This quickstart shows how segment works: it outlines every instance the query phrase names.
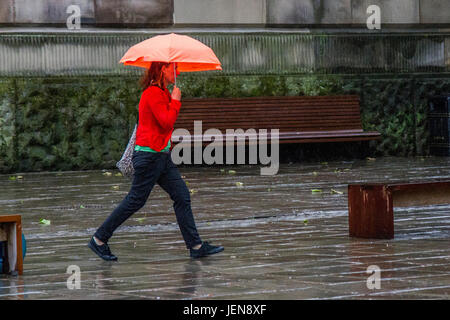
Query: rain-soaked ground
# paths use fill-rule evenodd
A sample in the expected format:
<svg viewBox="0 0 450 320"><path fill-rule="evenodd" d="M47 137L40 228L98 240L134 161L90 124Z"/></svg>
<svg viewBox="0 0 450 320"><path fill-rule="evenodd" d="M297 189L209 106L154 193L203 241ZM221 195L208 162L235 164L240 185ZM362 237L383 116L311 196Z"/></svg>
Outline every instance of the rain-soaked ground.
<svg viewBox="0 0 450 320"><path fill-rule="evenodd" d="M15 277L0 274L0 299L284 299L449 299L450 292L450 205L401 208L395 210L395 240L369 240L349 238L348 230L347 184L366 182L422 181L438 178L450 178L450 159L434 157L419 158L383 158L364 160L282 164L276 176L260 176L260 165L212 167L179 167L191 191L192 207L202 239L225 246L225 252L199 260L190 259L177 225L170 198L158 185L153 191L146 205L117 230L110 242L111 249L120 259L114 263L102 262L86 245L91 235L127 193L131 182L111 171L58 172L0 175L0 214L21 214L28 249L24 263L24 275ZM81 269L81 289L67 289L67 267L75 264ZM378 266L381 271L380 289L369 289L367 268L372 265ZM50 220L50 225L40 224L41 219ZM318 188L323 192L311 192Z"/></svg>

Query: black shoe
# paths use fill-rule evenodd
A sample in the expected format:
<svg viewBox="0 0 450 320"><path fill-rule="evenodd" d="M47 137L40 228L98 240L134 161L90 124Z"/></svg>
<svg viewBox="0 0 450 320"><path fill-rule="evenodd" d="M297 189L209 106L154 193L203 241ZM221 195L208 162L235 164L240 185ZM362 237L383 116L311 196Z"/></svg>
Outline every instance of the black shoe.
<svg viewBox="0 0 450 320"><path fill-rule="evenodd" d="M193 258L198 258L213 254L218 253L224 250L224 247L220 246L213 246L208 244L208 242L203 242L201 247L198 250L190 248L190 256Z"/></svg>
<svg viewBox="0 0 450 320"><path fill-rule="evenodd" d="M88 244L88 247L92 249L99 257L106 261L117 261L118 259L116 256L111 253L109 246L105 243L102 245L98 245L95 241L93 236Z"/></svg>

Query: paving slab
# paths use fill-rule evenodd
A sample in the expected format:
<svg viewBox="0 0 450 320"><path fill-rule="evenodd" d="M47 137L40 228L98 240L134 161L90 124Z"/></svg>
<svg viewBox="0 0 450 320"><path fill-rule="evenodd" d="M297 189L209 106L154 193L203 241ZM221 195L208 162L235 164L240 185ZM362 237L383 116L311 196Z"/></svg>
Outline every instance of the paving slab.
<svg viewBox="0 0 450 320"><path fill-rule="evenodd" d="M450 205L399 208L395 210L395 238L391 240L356 239L348 236L347 184L352 183L421 181L450 178L449 159L436 157L394 158L387 157L370 160L338 161L323 163L297 163L281 164L279 173L274 177L259 176L259 166L180 166L180 171L192 190L191 201L199 232L203 239L224 246L225 251L217 255L197 260L190 259L176 222L171 201L161 188L155 187L146 205L119 228L110 241L111 248L119 258L119 262L103 262L86 247L91 235L127 193L131 182L116 175L117 171L55 172L0 175L0 214L21 214L28 248L22 276L0 275L0 299L229 299L450 299ZM80 267L81 289L67 289L67 268L72 265ZM366 284L370 275L366 270L374 264L380 268L381 289L369 289ZM51 225L38 224L41 218L50 219ZM322 189L318 194L311 189ZM242 188L235 182L243 182Z"/></svg>

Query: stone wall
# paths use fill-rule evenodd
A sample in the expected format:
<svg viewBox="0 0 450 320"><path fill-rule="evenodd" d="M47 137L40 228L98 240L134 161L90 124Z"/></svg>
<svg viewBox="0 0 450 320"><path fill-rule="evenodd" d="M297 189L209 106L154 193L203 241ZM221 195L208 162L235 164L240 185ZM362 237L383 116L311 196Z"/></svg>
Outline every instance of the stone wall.
<svg viewBox="0 0 450 320"><path fill-rule="evenodd" d="M322 74L345 73L355 74L362 73L413 73L450 72L450 51L449 45L450 33L431 34L407 33L393 35L379 34L332 34L272 33L186 33L211 47L221 62L223 69L220 74L230 75L249 74L297 74L318 73ZM138 74L141 69L122 65L118 63L129 47L156 34L154 33L109 33L105 34L68 32L55 34L0 35L0 76L86 76Z"/></svg>
<svg viewBox="0 0 450 320"><path fill-rule="evenodd" d="M65 26L68 15L66 11L69 5L78 5L81 10L81 21L83 26L144 27L191 26L207 27L216 26L303 27L340 27L344 26L360 28L365 28L367 18L372 14L366 12L369 5L378 5L381 10L381 19L382 27L397 27L420 28L433 26L441 28L450 26L449 0L287 0L248 0L244 1L234 0L1 0L0 15L0 26Z"/></svg>

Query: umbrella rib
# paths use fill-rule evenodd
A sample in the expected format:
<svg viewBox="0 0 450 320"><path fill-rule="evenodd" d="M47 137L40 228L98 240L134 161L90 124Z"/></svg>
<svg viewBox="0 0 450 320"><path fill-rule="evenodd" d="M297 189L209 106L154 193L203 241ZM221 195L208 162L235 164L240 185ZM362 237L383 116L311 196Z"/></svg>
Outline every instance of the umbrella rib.
<svg viewBox="0 0 450 320"><path fill-rule="evenodd" d="M173 46L172 48L173 42L173 36L171 36L169 39L169 49L168 47L169 51L169 62L171 62L173 58ZM174 35L174 33L170 34L173 35Z"/></svg>

